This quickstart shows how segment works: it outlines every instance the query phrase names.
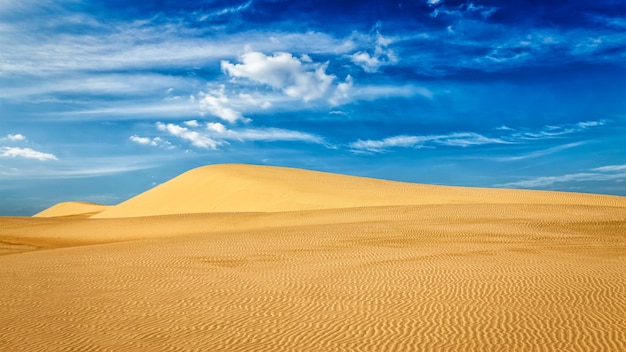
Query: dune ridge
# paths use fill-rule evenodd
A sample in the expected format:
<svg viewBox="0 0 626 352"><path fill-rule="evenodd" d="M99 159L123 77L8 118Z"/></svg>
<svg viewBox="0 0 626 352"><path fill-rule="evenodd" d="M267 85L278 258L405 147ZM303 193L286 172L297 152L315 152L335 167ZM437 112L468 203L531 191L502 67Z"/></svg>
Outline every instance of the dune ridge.
<svg viewBox="0 0 626 352"><path fill-rule="evenodd" d="M65 202L59 203L36 214L32 217L65 217L84 218L88 218L101 212L110 207L105 205L94 203L73 201L71 202Z"/></svg>
<svg viewBox="0 0 626 352"><path fill-rule="evenodd" d="M371 206L417 205L434 204L505 204L509 203L534 204L622 205L626 205L624 198L586 194L573 195L569 193L439 186L390 181L289 168L232 164L220 164L196 168L126 201L98 212L91 218L113 218L212 212L271 212L345 208Z"/></svg>
<svg viewBox="0 0 626 352"><path fill-rule="evenodd" d="M37 217L0 217L0 351L491 351L621 351L626 342L626 197L550 192L476 189L409 184L290 169L239 165L217 165L194 170L111 208L79 203L53 208Z"/></svg>

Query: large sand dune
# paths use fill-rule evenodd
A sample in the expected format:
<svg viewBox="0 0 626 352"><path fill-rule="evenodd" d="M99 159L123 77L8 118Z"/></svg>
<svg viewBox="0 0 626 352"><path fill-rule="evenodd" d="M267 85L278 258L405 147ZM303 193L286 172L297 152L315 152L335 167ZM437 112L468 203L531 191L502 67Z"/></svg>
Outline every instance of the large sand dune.
<svg viewBox="0 0 626 352"><path fill-rule="evenodd" d="M433 204L477 204L492 203L607 205L624 204L624 198L581 194L574 197L568 193L484 189L438 186L387 181L288 168L227 164L202 167L192 170L116 206L105 209L92 216L92 218L112 218L212 212L271 212L375 206Z"/></svg>
<svg viewBox="0 0 626 352"><path fill-rule="evenodd" d="M111 208L81 203L66 203L38 214L36 218L0 217L0 351L184 351L188 350L225 351L621 351L626 342L626 198L569 193L476 189L407 184L291 169L237 165L219 165L197 169Z"/></svg>

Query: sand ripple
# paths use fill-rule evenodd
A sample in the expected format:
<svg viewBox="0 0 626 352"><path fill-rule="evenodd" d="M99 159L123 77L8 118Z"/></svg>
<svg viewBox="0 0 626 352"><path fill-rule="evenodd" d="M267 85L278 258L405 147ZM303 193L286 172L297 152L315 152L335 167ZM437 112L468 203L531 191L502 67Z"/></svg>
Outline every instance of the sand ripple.
<svg viewBox="0 0 626 352"><path fill-rule="evenodd" d="M79 246L0 255L0 351L455 351L620 351L626 346L626 234L623 208L562 206L554 209L523 205L434 205L414 207L387 207L264 214L199 215L122 220L37 220L43 234L46 225L80 232L67 235L84 240ZM125 242L86 245L102 228L119 231L107 240ZM131 223L134 229L154 229L158 239L123 228ZM90 236L79 231L88 231L90 224L96 224ZM14 239L20 227L11 222Z"/></svg>

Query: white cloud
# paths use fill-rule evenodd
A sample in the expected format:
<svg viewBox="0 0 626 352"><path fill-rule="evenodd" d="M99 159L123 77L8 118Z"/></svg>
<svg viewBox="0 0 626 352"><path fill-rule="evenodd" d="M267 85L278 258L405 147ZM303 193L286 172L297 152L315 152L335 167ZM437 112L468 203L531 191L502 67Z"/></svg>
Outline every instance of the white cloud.
<svg viewBox="0 0 626 352"><path fill-rule="evenodd" d="M445 135L434 135L416 136L404 135L389 137L379 140L359 140L349 145L353 152L362 152L377 153L384 152L390 148L399 147L409 147L418 148L426 146L426 144L435 144L453 147L465 147L477 145L494 144L506 144L508 142L498 138L490 138L476 133L466 132L461 133L453 133Z"/></svg>
<svg viewBox="0 0 626 352"><path fill-rule="evenodd" d="M134 136L129 137L130 140L138 144L144 145L157 146L157 142L152 139L147 137L140 137L136 135L132 135Z"/></svg>
<svg viewBox="0 0 626 352"><path fill-rule="evenodd" d="M229 129L221 123L208 122L206 125L206 129L212 138L228 140L249 141L297 141L321 144L326 144L322 137L303 132L276 128L261 128Z"/></svg>
<svg viewBox="0 0 626 352"><path fill-rule="evenodd" d="M326 74L327 64L314 63L305 57L304 62L287 52L276 52L271 57L259 52L248 52L240 56L241 64L233 64L227 61L221 61L221 67L224 72L234 78L245 78L263 84L280 91L291 97L309 101L324 97L332 86L335 76L331 74Z"/></svg>
<svg viewBox="0 0 626 352"><path fill-rule="evenodd" d="M239 120L248 120L243 118L242 114L234 109L230 105L230 100L225 93L225 88L222 84L219 88L206 93L201 92L199 103L201 108L208 111L213 115L223 120L233 123Z"/></svg>
<svg viewBox="0 0 626 352"><path fill-rule="evenodd" d="M6 147L0 147L0 157L10 157L14 158L18 157L21 158L36 159L41 161L54 160L58 160L55 155L34 150L30 148Z"/></svg>
<svg viewBox="0 0 626 352"><path fill-rule="evenodd" d="M542 139L555 138L570 134L582 132L592 127L598 127L607 124L602 120L597 121L586 121L573 124L551 125L545 126L539 130L533 131L520 132L512 133L510 137L511 139L520 140L529 140Z"/></svg>
<svg viewBox="0 0 626 352"><path fill-rule="evenodd" d="M216 18L222 16L230 14L234 14L242 12L248 9L254 1L250 0L240 5L226 8L220 10L205 14L200 15L198 18L199 21L204 21Z"/></svg>
<svg viewBox="0 0 626 352"><path fill-rule="evenodd" d="M612 181L621 182L626 176L626 164L622 165L611 165L599 167L591 169L587 172L574 173L556 176L545 176L537 177L525 180L493 185L496 187L521 188L541 188L560 183L594 181Z"/></svg>
<svg viewBox="0 0 626 352"><path fill-rule="evenodd" d="M184 121L184 123L186 126L193 127L198 127L200 126L197 120L191 120L187 121Z"/></svg>
<svg viewBox="0 0 626 352"><path fill-rule="evenodd" d="M348 101L351 93L353 89L353 81L352 77L348 74L344 82L338 84L332 96L328 101L331 105L335 106L339 105L343 102Z"/></svg>
<svg viewBox="0 0 626 352"><path fill-rule="evenodd" d="M584 142L574 142L576 143L571 143L550 148L544 150L534 151L526 154L513 156L492 158L493 160L506 162L509 161L515 161L536 158L551 154L572 148L579 146L584 144Z"/></svg>
<svg viewBox="0 0 626 352"><path fill-rule="evenodd" d="M624 165L610 165L596 168L592 169L592 171L605 172L609 172L626 170L626 164L622 164Z"/></svg>
<svg viewBox="0 0 626 352"><path fill-rule="evenodd" d="M7 139L14 142L19 141L25 141L26 139L26 137L24 135L20 134L9 134L6 136L6 140Z"/></svg>
<svg viewBox="0 0 626 352"><path fill-rule="evenodd" d="M603 181L616 180L626 178L626 173L607 174L597 173L575 173L573 174L569 174L557 176L551 176L539 177L531 179L495 185L495 187L516 188L541 188L553 185L558 183L592 181Z"/></svg>
<svg viewBox="0 0 626 352"><path fill-rule="evenodd" d="M188 141L193 145L200 148L207 149L217 149L217 147L223 143L215 140L205 135L201 134L196 131L192 131L187 128L170 123L166 124L160 123L162 122L157 122L156 126L158 130L170 133L172 135Z"/></svg>
<svg viewBox="0 0 626 352"><path fill-rule="evenodd" d="M244 129L236 131L227 131L231 134L232 138L244 141L290 141L295 142L295 141L319 144L326 144L321 137L307 133L297 131L274 128L263 128L259 129Z"/></svg>
<svg viewBox="0 0 626 352"><path fill-rule="evenodd" d="M398 60L394 52L388 46L393 42L391 38L385 37L380 33L380 29L382 26L380 21L374 27L370 35L371 39L370 40L374 46L373 50L367 51L358 51L350 56L352 62L361 67L365 71L369 73L376 73L381 66L396 64Z"/></svg>
<svg viewBox="0 0 626 352"><path fill-rule="evenodd" d="M167 149L173 149L175 148L170 142L159 137L155 137L151 138L147 137L142 137L135 135L132 136L128 138L131 140L131 141L141 145L145 145L155 147L159 147Z"/></svg>
<svg viewBox="0 0 626 352"><path fill-rule="evenodd" d="M209 122L208 124L207 122L207 129L216 133L221 134L226 133L227 129L224 125L218 122L218 123Z"/></svg>
<svg viewBox="0 0 626 352"><path fill-rule="evenodd" d="M554 126L546 126L536 131L517 132L520 130L504 126L499 127L495 129L503 132L503 135L496 137L489 137L473 132L459 132L442 135L408 136L406 135L390 137L378 140L359 140L349 145L353 152L361 152L374 153L385 152L387 149L395 147L421 147L428 143L452 147L465 147L477 145L496 144L514 144L561 137L568 134L582 132L589 128L604 125L606 121L588 121L571 124L566 124ZM545 155L581 145L583 142L576 142L520 156L506 157L495 159L501 161L511 161L537 157Z"/></svg>
<svg viewBox="0 0 626 352"><path fill-rule="evenodd" d="M228 144L228 141L267 141L265 142L280 141L302 142L320 144L330 147L322 137L304 132L275 128L258 128L230 129L221 123L217 122L210 122L206 123L205 128L192 130L175 124L165 124L158 122L156 126L158 130L167 132L177 137L190 141L195 147L215 149L221 145ZM146 137L146 142L152 140Z"/></svg>

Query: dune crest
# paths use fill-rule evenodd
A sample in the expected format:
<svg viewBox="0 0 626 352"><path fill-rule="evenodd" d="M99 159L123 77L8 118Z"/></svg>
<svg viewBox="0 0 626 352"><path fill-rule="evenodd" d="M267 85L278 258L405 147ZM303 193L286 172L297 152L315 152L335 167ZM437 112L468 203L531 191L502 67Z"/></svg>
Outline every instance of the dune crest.
<svg viewBox="0 0 626 352"><path fill-rule="evenodd" d="M92 216L92 218L117 218L180 214L226 212L274 212L331 209L371 206L446 204L558 204L598 205L626 204L623 198L597 195L520 190L486 189L427 185L383 180L282 167L229 164L218 164L193 169L158 186L117 205L106 209Z"/></svg>
<svg viewBox="0 0 626 352"><path fill-rule="evenodd" d="M34 217L44 217L42 218L61 217L86 218L97 214L109 208L109 206L94 203L84 202L61 202L34 215Z"/></svg>

